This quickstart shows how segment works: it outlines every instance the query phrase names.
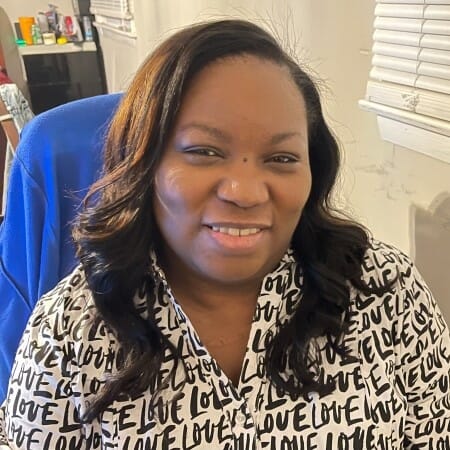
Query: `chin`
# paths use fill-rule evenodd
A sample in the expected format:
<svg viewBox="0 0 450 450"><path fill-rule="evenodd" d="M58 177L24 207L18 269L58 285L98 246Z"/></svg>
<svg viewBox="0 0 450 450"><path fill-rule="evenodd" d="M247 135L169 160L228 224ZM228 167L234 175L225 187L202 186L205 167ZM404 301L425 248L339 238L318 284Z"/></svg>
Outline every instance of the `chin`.
<svg viewBox="0 0 450 450"><path fill-rule="evenodd" d="M242 284L261 282L268 271L260 266L256 267L252 267L248 264L234 264L230 262L224 267L215 267L211 265L207 267L207 270L203 271L203 276L220 284L234 286Z"/></svg>

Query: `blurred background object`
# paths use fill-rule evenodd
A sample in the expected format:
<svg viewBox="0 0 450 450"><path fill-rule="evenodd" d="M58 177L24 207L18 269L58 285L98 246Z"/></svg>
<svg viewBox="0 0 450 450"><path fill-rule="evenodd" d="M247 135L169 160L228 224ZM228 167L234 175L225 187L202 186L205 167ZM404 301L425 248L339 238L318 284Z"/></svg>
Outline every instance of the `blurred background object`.
<svg viewBox="0 0 450 450"><path fill-rule="evenodd" d="M21 34L23 39L27 45L33 45L33 37L32 28L34 24L35 26L35 21L34 17L30 17L26 16L28 17L20 17L18 18Z"/></svg>
<svg viewBox="0 0 450 450"><path fill-rule="evenodd" d="M0 44L8 54L4 64L11 80L17 84L20 90L28 100L34 113L37 114L70 101L106 93L106 78L101 50L97 34L92 26L93 17L89 10L91 0L63 0L57 4L48 4L44 1L38 0L31 5L27 2L12 0L4 0L2 9L3 21L0 28Z"/></svg>
<svg viewBox="0 0 450 450"><path fill-rule="evenodd" d="M449 298L450 253L450 191L439 194L431 203L428 208L413 205L411 208L411 219L414 229L415 261L424 278L431 287L436 298L442 300L440 305L446 317L450 320L450 302L444 300Z"/></svg>
<svg viewBox="0 0 450 450"><path fill-rule="evenodd" d="M29 96L28 87L23 68L23 64L19 49L16 43L16 37L12 23L2 6L0 6L0 64L8 75L9 79L13 81L18 87L25 97L29 100Z"/></svg>

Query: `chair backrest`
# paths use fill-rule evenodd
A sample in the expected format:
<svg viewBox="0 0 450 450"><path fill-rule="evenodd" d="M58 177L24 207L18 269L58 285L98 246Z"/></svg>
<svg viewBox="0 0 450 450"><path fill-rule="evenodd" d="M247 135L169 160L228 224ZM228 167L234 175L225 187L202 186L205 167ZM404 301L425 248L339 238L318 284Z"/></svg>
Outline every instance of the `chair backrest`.
<svg viewBox="0 0 450 450"><path fill-rule="evenodd" d="M120 94L109 94L80 100L63 105L38 115L25 126L11 166L4 220L0 227L0 404L6 394L7 384L15 353L21 336L36 301L77 265L74 246L71 237L71 225L81 201L87 190L100 173L102 159L101 154L105 135L112 116L120 99Z"/></svg>

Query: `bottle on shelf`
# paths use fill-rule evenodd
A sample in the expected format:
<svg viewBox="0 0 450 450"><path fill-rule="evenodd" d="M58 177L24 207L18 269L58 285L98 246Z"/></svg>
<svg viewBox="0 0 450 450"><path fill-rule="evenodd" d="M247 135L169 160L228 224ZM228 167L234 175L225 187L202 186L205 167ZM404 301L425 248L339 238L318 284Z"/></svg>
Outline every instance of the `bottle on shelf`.
<svg viewBox="0 0 450 450"><path fill-rule="evenodd" d="M32 27L32 34L33 44L36 45L42 45L43 43L43 39L42 34L40 28L38 24L33 24Z"/></svg>
<svg viewBox="0 0 450 450"><path fill-rule="evenodd" d="M94 40L92 26L91 20L89 16L84 16L83 15L82 20L84 31L84 35L85 41L92 41Z"/></svg>

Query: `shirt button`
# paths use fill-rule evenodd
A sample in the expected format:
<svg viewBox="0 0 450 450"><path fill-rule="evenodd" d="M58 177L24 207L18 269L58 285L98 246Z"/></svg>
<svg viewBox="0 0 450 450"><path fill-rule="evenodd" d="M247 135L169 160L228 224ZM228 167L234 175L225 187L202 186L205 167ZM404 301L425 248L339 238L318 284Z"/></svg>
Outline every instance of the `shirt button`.
<svg viewBox="0 0 450 450"><path fill-rule="evenodd" d="M243 413L239 412L236 415L236 423L240 425L243 425L246 421L246 417Z"/></svg>

